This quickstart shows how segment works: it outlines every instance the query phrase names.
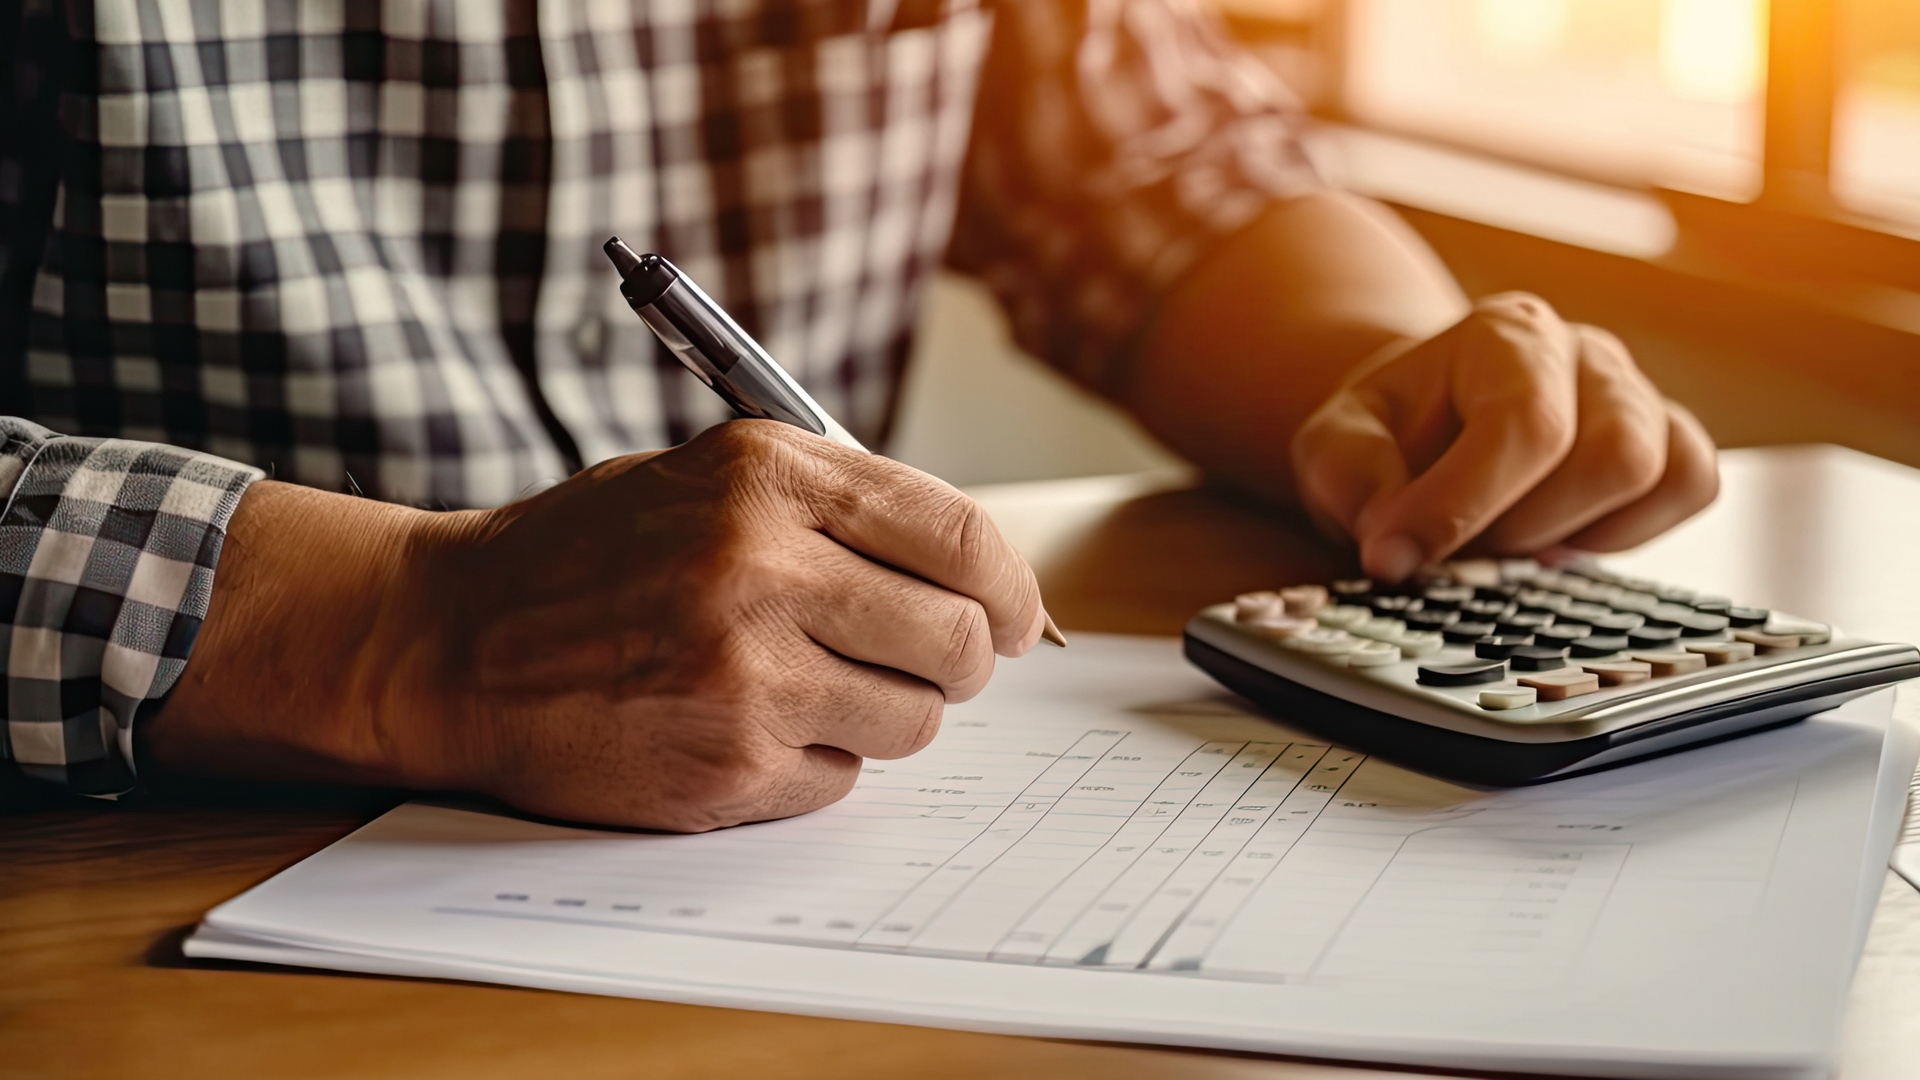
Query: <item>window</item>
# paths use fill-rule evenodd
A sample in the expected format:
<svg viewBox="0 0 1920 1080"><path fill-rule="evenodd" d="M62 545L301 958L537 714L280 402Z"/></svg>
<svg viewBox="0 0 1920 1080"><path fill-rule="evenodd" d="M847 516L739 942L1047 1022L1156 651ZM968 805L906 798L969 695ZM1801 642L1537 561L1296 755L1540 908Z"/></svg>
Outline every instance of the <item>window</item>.
<svg viewBox="0 0 1920 1080"><path fill-rule="evenodd" d="M1362 123L1414 132L1619 183L1662 186L1745 200L1761 191L1766 0L1349 0L1345 108Z"/></svg>
<svg viewBox="0 0 1920 1080"><path fill-rule="evenodd" d="M1841 205L1850 210L1920 224L1920 0L1840 0L1837 13L1836 87L1831 168L1832 191Z"/></svg>

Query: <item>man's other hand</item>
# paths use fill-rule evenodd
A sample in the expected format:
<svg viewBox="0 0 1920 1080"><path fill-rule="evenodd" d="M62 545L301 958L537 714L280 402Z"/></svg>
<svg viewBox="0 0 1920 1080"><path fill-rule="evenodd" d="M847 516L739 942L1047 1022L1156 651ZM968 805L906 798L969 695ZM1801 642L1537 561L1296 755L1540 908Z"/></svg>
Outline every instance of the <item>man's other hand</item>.
<svg viewBox="0 0 1920 1080"><path fill-rule="evenodd" d="M1465 319L1432 338L1388 351L1358 369L1295 433L1290 450L1297 492L1307 511L1356 538L1366 572L1396 582L1420 566L1464 549L1491 554L1531 554L1566 547L1594 551L1620 550L1650 539L1709 504L1718 490L1713 442L1689 412L1660 394L1614 337L1594 327L1565 323L1542 300L1522 293L1482 299Z"/></svg>
<svg viewBox="0 0 1920 1080"><path fill-rule="evenodd" d="M913 469L761 420L719 426L674 450L607 461L533 498L490 512L430 515L281 485L255 485L237 513L207 623L181 686L149 734L162 764L233 775L343 780L486 792L534 813L605 823L693 831L804 812L837 800L853 786L862 757L898 758L924 747L938 729L943 705L975 695L991 675L995 655L1021 655L1036 643L1044 618L1033 574L976 504L948 485Z"/></svg>

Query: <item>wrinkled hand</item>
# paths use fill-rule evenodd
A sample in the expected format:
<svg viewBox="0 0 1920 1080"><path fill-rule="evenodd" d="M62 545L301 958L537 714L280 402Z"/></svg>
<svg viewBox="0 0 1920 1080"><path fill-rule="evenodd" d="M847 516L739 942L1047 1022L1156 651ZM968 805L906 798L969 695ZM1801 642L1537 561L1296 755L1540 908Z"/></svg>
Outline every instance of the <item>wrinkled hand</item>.
<svg viewBox="0 0 1920 1080"><path fill-rule="evenodd" d="M393 784L488 793L532 812L593 822L694 831L805 812L844 796L864 757L897 758L921 749L937 732L944 704L976 694L991 676L995 654L1020 655L1036 644L1045 618L1033 574L975 502L929 475L765 420L724 424L675 449L608 461L530 499L493 511L435 515L276 484L256 485L242 501L216 583L212 610L176 698L150 732L159 761L187 772Z"/></svg>
<svg viewBox="0 0 1920 1080"><path fill-rule="evenodd" d="M1367 574L1394 581L1463 549L1476 554L1533 554L1566 548L1608 552L1641 543L1711 503L1718 485L1713 442L1684 408L1662 397L1614 337L1593 327L1566 323L1536 296L1507 294L1483 299L1465 319L1430 339L1385 353L1356 370L1297 430L1291 446L1296 491L1310 514L1356 539Z"/></svg>

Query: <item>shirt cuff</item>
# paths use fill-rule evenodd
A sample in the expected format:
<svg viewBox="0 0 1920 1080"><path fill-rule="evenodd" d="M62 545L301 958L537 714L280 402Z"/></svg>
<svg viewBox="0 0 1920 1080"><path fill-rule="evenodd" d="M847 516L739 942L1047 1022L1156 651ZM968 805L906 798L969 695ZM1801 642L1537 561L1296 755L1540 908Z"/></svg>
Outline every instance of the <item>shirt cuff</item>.
<svg viewBox="0 0 1920 1080"><path fill-rule="evenodd" d="M264 475L256 468L176 447L114 439L64 437L32 423L0 417L0 491L7 499L0 517L0 662L6 693L0 704L0 754L29 776L64 784L83 794L109 796L126 791L133 783L132 723L142 702L162 697L178 680L207 611L225 530L247 486Z"/></svg>

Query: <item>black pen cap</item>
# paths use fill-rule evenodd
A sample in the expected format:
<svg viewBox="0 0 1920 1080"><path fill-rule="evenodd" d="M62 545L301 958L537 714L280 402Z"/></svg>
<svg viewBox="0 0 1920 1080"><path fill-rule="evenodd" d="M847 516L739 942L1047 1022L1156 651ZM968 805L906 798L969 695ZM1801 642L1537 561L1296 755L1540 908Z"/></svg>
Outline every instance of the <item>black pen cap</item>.
<svg viewBox="0 0 1920 1080"><path fill-rule="evenodd" d="M656 254L639 255L617 237L611 237L602 248L622 276L621 291L633 306L644 306L657 300L680 276L679 271L665 258Z"/></svg>

